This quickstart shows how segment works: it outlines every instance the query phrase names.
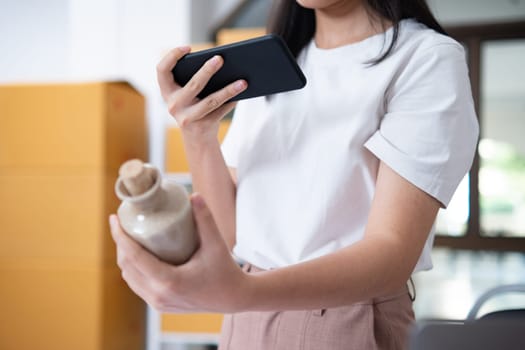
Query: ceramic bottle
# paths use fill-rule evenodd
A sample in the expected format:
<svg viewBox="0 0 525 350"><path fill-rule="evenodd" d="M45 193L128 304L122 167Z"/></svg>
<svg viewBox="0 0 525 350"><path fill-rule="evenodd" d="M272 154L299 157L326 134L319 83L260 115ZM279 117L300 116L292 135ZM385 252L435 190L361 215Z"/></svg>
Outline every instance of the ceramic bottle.
<svg viewBox="0 0 525 350"><path fill-rule="evenodd" d="M122 202L117 212L121 225L126 232L143 246L162 260L172 264L178 265L187 261L197 248L198 242L193 219L191 206L187 192L182 185L163 179L158 169L137 159L126 161L119 169L119 176L115 185L115 191L118 197Z"/></svg>

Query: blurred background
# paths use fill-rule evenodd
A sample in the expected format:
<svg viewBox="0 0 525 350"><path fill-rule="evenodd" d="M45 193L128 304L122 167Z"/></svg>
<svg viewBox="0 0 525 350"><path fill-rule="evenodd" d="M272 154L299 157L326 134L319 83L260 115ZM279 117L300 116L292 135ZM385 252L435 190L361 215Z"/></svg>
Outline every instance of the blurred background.
<svg viewBox="0 0 525 350"><path fill-rule="evenodd" d="M149 308L128 290L115 264L115 257L107 226L107 216L119 205L112 191L119 164L133 156L148 160L174 179L191 186L177 126L169 116L156 86L155 65L171 47L190 44L197 50L262 35L271 1L263 0L0 0L0 349L181 349L214 348L222 316L209 314L189 315L162 315ZM476 299L489 288L510 283L525 283L525 68L525 0L429 0L429 4L447 32L465 46L475 102L481 124L481 139L472 171L462 182L449 208L439 214L436 226L439 233L433 254L435 269L414 276L417 295L414 308L419 319L464 319ZM510 293L490 301L482 311L525 306L524 296ZM223 138L230 121L224 120L219 136Z"/></svg>

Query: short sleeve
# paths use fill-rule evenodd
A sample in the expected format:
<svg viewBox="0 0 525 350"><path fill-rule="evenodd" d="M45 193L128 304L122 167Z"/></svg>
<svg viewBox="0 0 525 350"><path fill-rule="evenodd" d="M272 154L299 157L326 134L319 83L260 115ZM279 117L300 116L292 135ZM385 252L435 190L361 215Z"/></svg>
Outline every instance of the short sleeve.
<svg viewBox="0 0 525 350"><path fill-rule="evenodd" d="M227 166L233 168L237 168L238 164L239 152L242 141L243 135L245 135L245 125L248 118L248 106L249 100L239 101L234 111L232 121L225 137L221 145L221 150Z"/></svg>
<svg viewBox="0 0 525 350"><path fill-rule="evenodd" d="M448 205L459 183L471 166L476 148L479 130L474 108L463 48L456 42L448 42L435 45L412 57L393 81L386 96L386 112L381 121L378 129L364 144L374 155L407 180L439 201L444 208Z"/></svg>

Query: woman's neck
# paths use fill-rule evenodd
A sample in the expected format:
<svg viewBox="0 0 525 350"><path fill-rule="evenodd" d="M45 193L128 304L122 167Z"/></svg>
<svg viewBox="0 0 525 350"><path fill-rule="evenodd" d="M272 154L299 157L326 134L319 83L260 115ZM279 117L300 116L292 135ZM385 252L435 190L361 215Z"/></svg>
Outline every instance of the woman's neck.
<svg viewBox="0 0 525 350"><path fill-rule="evenodd" d="M376 34L384 32L391 24L389 22L382 19L377 15L372 14L371 10L367 10L366 6L363 1L340 1L326 8L319 9L315 9L316 29L314 37L317 47L324 49L329 49L358 42Z"/></svg>

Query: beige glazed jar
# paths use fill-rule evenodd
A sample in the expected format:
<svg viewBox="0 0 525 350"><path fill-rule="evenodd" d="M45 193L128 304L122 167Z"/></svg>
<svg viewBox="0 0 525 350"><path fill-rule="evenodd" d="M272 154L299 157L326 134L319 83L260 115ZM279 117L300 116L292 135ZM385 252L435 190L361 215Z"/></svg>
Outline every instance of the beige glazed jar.
<svg viewBox="0 0 525 350"><path fill-rule="evenodd" d="M137 159L124 162L119 171L119 177L115 185L115 191L118 197L122 202L117 212L121 225L126 232L143 246L162 260L172 264L178 265L187 261L196 250L198 243L191 207L187 192L182 185L163 179L158 169Z"/></svg>

